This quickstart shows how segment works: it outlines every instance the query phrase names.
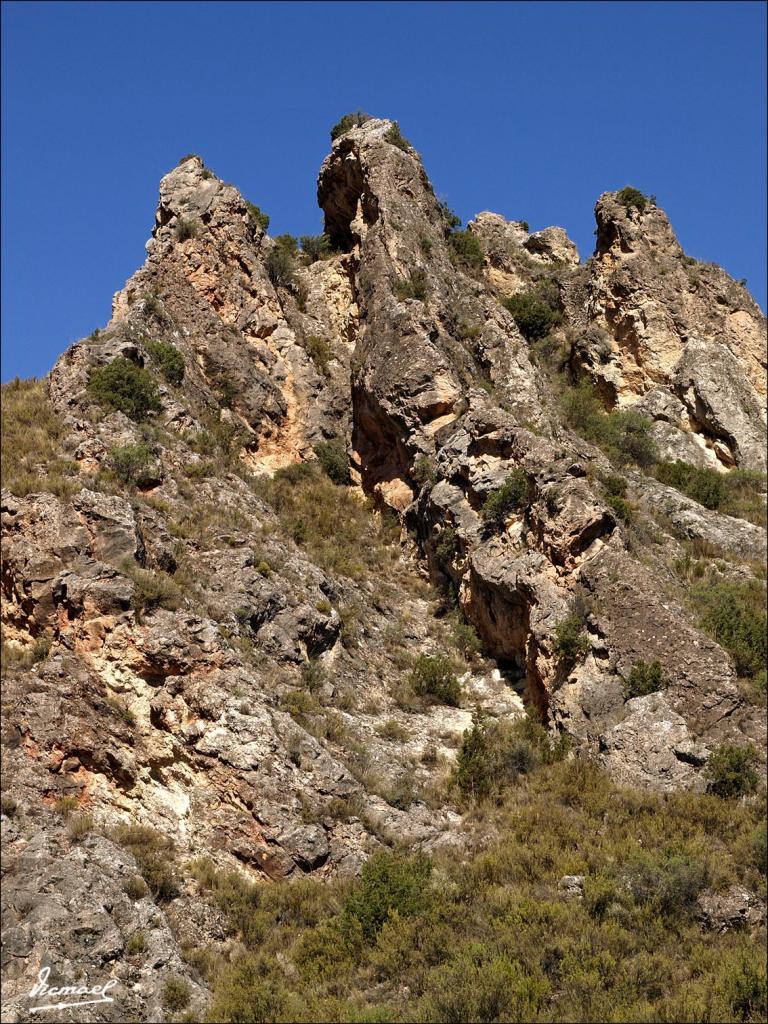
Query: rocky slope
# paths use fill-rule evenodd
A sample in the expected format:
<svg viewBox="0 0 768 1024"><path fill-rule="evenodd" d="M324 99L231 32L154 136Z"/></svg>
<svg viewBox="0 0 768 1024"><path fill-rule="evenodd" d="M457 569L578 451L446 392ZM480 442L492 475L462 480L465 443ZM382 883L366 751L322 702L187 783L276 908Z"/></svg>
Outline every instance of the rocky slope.
<svg viewBox="0 0 768 1024"><path fill-rule="evenodd" d="M29 401L50 410L30 415L29 446L38 414L48 425L50 446L3 490L3 617L7 649L4 699L6 1020L23 1020L25 994L45 963L64 976L108 970L122 981L123 1016L158 1019L162 967L190 980L193 1011L207 995L179 950L195 931L216 940L220 926L191 891L131 890L153 843L182 861L204 856L257 878L353 875L372 850L397 842L428 851L464 844L460 808L446 782L475 705L505 721L532 707L552 732L570 736L575 757L596 757L621 784L703 789L707 757L721 743L765 742L765 712L746 697L730 653L702 630L676 566L696 555L720 581L752 581L766 550L762 526L706 507L632 464L622 468L631 518L605 487L617 470L603 450L562 420L560 389L589 380L607 409L638 410L662 457L727 473L764 470L765 319L747 293L718 268L691 263L657 206L627 207L612 193L597 200L597 251L585 265L561 228L537 231L482 212L458 240L415 152L386 121L373 119L339 137L319 172L318 195L332 252L311 263L268 235L241 194L190 156L164 178L146 263L115 297L110 324L68 349ZM138 419L96 399L93 374L124 361L151 374L158 407ZM562 349L565 374L556 378L501 298L546 287L557 311L548 340ZM463 693L456 707L414 693L413 659L453 653ZM659 661L663 689L626 699L632 668ZM316 467L328 455L349 463L349 483L334 484ZM487 504L511 478L516 497L494 520ZM152 955L138 966L129 945L136 933L147 935ZM115 1020L97 1006L82 1020Z"/></svg>

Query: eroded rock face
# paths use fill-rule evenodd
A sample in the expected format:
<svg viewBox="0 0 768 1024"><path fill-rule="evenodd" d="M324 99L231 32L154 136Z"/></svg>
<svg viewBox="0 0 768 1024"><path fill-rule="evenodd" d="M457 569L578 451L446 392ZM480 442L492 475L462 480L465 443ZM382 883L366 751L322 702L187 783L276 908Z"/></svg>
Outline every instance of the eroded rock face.
<svg viewBox="0 0 768 1024"><path fill-rule="evenodd" d="M135 859L123 849L102 836L92 835L72 843L61 826L37 812L37 822L3 817L3 840L6 881L3 887L3 1020L23 1022L30 1019L30 1008L56 1003L57 999L30 996L31 986L42 978L51 986L108 986L109 1004L77 1007L77 1019L94 1022L127 1019L159 1020L164 1018L163 987L168 976L186 984L191 1012L202 1013L211 996L184 958L163 909L157 906L147 889L130 888L141 884Z"/></svg>
<svg viewBox="0 0 768 1024"><path fill-rule="evenodd" d="M623 406L639 404L645 412L680 430L674 434L667 426L659 434L675 457L691 461L691 435L700 444L699 461L714 466L736 466L765 471L766 321L746 289L732 280L720 267L696 261L684 254L664 212L653 204L641 210L623 205L618 194L604 193L596 203L597 245L590 267L587 306L588 320L610 341L606 351L596 340L582 347L582 365L610 401ZM661 397L673 395L672 406L660 407Z"/></svg>
<svg viewBox="0 0 768 1024"><path fill-rule="evenodd" d="M626 471L630 497L656 538L640 549L599 482L614 470L603 453L561 425L550 382L500 298L546 281L557 286L573 371L593 376L607 402L636 406L652 418L661 453L702 466L761 466L760 314L745 292L718 269L700 267L697 285L662 211L628 212L609 194L598 202L598 249L589 270L561 228L530 233L524 224L483 212L468 226L483 250L483 267L463 263L416 151L389 142L391 121L371 120L340 137L320 169L318 196L336 252L274 285L266 266L275 244L252 218L244 198L192 157L165 176L147 260L117 296L108 327L65 351L47 380L72 470L64 486L3 496L5 641L37 662L10 665L6 679L5 761L18 807L3 820L26 887L53 884L51 863L59 857L66 886L79 893L122 984L125 1014L153 1020L159 994L137 974L124 948L132 931L151 928L152 956L177 970L179 943L197 926L218 942L216 920L197 921L195 892L125 904L121 887L132 856L109 838L120 825L139 824L173 840L180 858L202 857L261 881L352 874L382 844L463 849L462 822L450 795L427 799L448 773L476 702L497 718L522 715L526 703L623 783L660 789L703 788L706 756L721 741L765 740L765 716L743 701L730 656L698 629L670 577L669 559L690 543L716 549L724 574L746 574L765 553L765 532L750 522L716 513L638 471ZM318 443L330 439L350 454L352 487L318 529L332 542L349 493L374 503L379 520L394 519L401 533L373 557L375 517L361 551L313 548L306 533L311 507L287 519L265 489L277 470L296 489ZM487 655L464 666L462 707L409 704L401 697L411 655L449 650L451 623L435 615L427 575L475 629ZM92 371L120 356L152 373L163 409L143 423L94 405L86 389ZM39 967L45 919L16 920L10 938L28 959L11 967L13 1020ZM653 660L663 666L664 691L626 701L623 686L635 663ZM115 449L146 448L148 465L128 484L115 478ZM183 380L164 378L153 341L173 345L183 359ZM69 835L61 808L72 803L94 820L88 839ZM483 512L486 501L511 478L517 496L495 521ZM93 882L106 862L113 908L92 908ZM91 963L68 930L55 961ZM566 650L557 632L572 617L580 630L577 650Z"/></svg>

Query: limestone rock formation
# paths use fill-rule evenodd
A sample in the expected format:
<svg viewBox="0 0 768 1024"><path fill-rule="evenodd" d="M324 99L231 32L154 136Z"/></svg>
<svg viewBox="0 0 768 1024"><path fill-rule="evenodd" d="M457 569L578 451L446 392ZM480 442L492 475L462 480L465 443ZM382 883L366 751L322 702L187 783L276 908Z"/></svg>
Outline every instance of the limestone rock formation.
<svg viewBox="0 0 768 1024"><path fill-rule="evenodd" d="M743 285L736 283L717 265L701 263L684 253L664 212L652 203L641 209L621 203L621 194L604 193L596 204L597 242L587 285L586 311L590 324L605 334L607 346L593 342L580 349L583 366L614 403L636 405L661 424L659 435L670 451L686 461L696 459L692 441L699 447L699 464L765 470L766 329L764 316Z"/></svg>
<svg viewBox="0 0 768 1024"><path fill-rule="evenodd" d="M548 369L501 299L547 282L558 296L560 322L550 337L565 345L570 380L590 379L609 409L632 407L650 417L661 456L723 471L763 468L765 321L746 291L719 268L689 263L660 208L628 209L611 193L597 201L597 252L585 266L562 228L537 231L485 212L467 228L483 255L474 265L464 259L416 152L383 120L371 119L340 136L319 171L318 194L330 251L314 262L268 236L247 200L192 156L164 177L146 262L115 297L110 324L66 350L45 381L60 453L3 490L3 616L7 649L4 765L13 796L3 807L12 882L8 1020L23 1020L22 995L46 963L59 970L93 956L120 964L123 1015L156 1020L160 995L125 952L132 933L142 929L157 963L190 977L192 1007L206 995L181 961L179 944L192 894L125 896L124 880L138 871L123 830L138 826L173 843L168 858L201 858L260 880L355 874L371 852L395 841L423 850L463 846L461 816L445 783L476 703L492 718L513 719L529 704L554 735L568 734L576 757L595 757L622 785L704 789L707 757L721 742L765 741L765 712L745 698L732 656L702 629L674 567L696 552L711 553L718 580L750 580L766 548L763 528L704 506L636 468L624 467L624 506L607 487L617 472L606 453L562 422ZM457 622L474 627L483 655L464 651L459 706L422 699L407 688L414 657L451 651ZM113 367L154 391L154 404L131 416L93 390L101 370ZM627 696L633 669L658 662L664 692ZM63 895L38 914L31 891L44 885ZM41 940L56 918L68 921L53 954ZM94 876L103 876L110 898L94 896ZM318 469L335 458L336 485ZM95 941L80 948L86 926Z"/></svg>

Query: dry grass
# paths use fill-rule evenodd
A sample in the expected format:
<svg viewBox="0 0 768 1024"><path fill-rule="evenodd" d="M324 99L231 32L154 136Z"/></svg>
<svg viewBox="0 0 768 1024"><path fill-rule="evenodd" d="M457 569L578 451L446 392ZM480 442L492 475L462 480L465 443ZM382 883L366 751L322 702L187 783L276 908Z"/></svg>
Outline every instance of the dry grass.
<svg viewBox="0 0 768 1024"><path fill-rule="evenodd" d="M271 480L259 479L252 481L253 489L273 507L285 532L319 565L327 571L358 579L390 569L400 554L391 524L387 518L374 516L371 503L361 501L352 489L334 484L309 464L301 464L278 471Z"/></svg>
<svg viewBox="0 0 768 1024"><path fill-rule="evenodd" d="M77 480L77 465L71 460L62 457L61 447L63 428L47 397L44 381L33 378L23 380L17 378L2 386L2 467L3 485L18 496L47 491L66 498L81 488Z"/></svg>

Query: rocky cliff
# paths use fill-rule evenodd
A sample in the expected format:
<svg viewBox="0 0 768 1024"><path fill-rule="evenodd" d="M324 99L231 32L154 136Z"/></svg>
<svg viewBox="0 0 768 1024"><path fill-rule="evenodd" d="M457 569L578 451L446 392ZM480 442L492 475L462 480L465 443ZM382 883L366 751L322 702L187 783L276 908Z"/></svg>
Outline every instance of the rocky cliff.
<svg viewBox="0 0 768 1024"><path fill-rule="evenodd" d="M448 781L474 708L503 723L533 711L554 738L567 736L573 758L594 758L621 784L665 791L705 788L707 758L722 744L765 744L765 712L753 695L758 670L692 596L700 583L759 602L764 556L766 321L745 289L719 268L686 257L661 209L632 190L599 197L596 253L584 264L562 228L538 230L482 212L461 232L433 191L418 154L390 121L371 119L339 136L321 168L317 187L326 235L303 246L267 236L260 212L192 155L164 177L146 263L114 298L112 320L65 352L43 384L11 384L3 397L15 433L3 490L4 752L8 1020L23 1019L24 996L44 962L63 972L109 963L124 986L123 1013L157 1020L161 968L189 979L194 1008L207 994L179 949L201 932L216 940L222 925L191 890L163 891L162 878L138 894L146 851L164 844L181 860L207 857L218 867L273 880L354 875L371 852L396 842L425 852L464 847L462 807ZM151 955L140 965L125 952L130 936L148 931Z"/></svg>

